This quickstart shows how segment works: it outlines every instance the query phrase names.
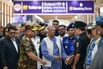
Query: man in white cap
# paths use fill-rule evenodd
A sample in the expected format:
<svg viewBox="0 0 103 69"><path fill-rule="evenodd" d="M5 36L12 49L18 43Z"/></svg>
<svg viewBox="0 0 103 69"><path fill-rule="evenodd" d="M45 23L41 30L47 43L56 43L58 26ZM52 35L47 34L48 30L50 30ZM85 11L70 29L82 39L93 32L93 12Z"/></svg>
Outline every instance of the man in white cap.
<svg viewBox="0 0 103 69"><path fill-rule="evenodd" d="M102 61L103 55L103 44L98 50L95 56L91 65L90 69L103 69L103 59ZM103 38L103 16L100 16L96 18L96 23L97 27L100 32Z"/></svg>

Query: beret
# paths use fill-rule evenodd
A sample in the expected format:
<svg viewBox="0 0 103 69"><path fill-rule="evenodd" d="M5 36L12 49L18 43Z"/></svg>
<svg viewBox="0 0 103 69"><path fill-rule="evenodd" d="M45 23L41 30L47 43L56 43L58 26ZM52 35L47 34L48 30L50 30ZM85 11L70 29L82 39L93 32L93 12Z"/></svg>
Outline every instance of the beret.
<svg viewBox="0 0 103 69"><path fill-rule="evenodd" d="M67 30L70 28L75 28L75 24L74 23L70 23L72 24L68 25Z"/></svg>

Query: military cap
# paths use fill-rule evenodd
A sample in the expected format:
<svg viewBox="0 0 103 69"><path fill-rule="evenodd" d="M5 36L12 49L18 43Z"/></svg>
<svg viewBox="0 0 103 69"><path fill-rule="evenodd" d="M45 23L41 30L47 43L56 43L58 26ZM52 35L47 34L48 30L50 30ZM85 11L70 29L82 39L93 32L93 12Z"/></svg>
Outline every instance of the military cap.
<svg viewBox="0 0 103 69"><path fill-rule="evenodd" d="M73 23L72 23L66 28L75 28L75 24Z"/></svg>
<svg viewBox="0 0 103 69"><path fill-rule="evenodd" d="M99 16L97 17L96 18L96 25L103 25L103 16Z"/></svg>
<svg viewBox="0 0 103 69"><path fill-rule="evenodd" d="M87 24L85 22L79 21L75 21L75 28L81 28L86 27Z"/></svg>
<svg viewBox="0 0 103 69"><path fill-rule="evenodd" d="M68 25L67 30L70 28L75 28L75 24L74 23L70 23L72 24Z"/></svg>
<svg viewBox="0 0 103 69"><path fill-rule="evenodd" d="M45 23L40 22L39 25L41 26L45 26Z"/></svg>
<svg viewBox="0 0 103 69"><path fill-rule="evenodd" d="M38 30L39 31L46 29L45 28L45 26L41 26Z"/></svg>
<svg viewBox="0 0 103 69"><path fill-rule="evenodd" d="M33 31L37 31L38 29L39 28L35 25L33 25L31 29Z"/></svg>

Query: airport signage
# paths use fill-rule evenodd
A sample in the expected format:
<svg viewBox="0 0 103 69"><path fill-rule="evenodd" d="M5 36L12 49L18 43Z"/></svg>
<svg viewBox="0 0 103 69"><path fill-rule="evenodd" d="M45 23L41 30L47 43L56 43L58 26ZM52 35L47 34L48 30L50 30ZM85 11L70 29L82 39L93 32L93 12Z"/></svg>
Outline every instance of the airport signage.
<svg viewBox="0 0 103 69"><path fill-rule="evenodd" d="M94 2L92 1L14 1L14 14L68 14L71 13L69 14L74 13L94 13Z"/></svg>
<svg viewBox="0 0 103 69"><path fill-rule="evenodd" d="M66 2L62 1L46 1L48 2L44 1L46 2L42 2L42 7L43 5L42 9L42 13L66 13L67 5L66 7Z"/></svg>
<svg viewBox="0 0 103 69"><path fill-rule="evenodd" d="M68 13L94 13L94 2L92 1L69 1L68 4Z"/></svg>

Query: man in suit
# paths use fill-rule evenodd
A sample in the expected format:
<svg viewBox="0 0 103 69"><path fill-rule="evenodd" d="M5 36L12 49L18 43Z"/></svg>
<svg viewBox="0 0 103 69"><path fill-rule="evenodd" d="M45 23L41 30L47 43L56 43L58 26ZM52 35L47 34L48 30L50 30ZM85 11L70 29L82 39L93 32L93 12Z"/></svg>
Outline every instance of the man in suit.
<svg viewBox="0 0 103 69"><path fill-rule="evenodd" d="M90 69L103 69L103 59L102 61L103 55L103 44L98 50L94 57L94 58L91 65ZM97 29L100 31L99 34L100 32L103 38L103 16L98 16L96 19L96 23Z"/></svg>
<svg viewBox="0 0 103 69"><path fill-rule="evenodd" d="M15 39L15 34L16 28L14 26L10 26L9 28L8 26L8 30L9 36L4 38L5 39L1 40L0 45L0 60L2 65L2 69L18 69L18 65L19 55L19 44L20 44L18 39L16 37Z"/></svg>

